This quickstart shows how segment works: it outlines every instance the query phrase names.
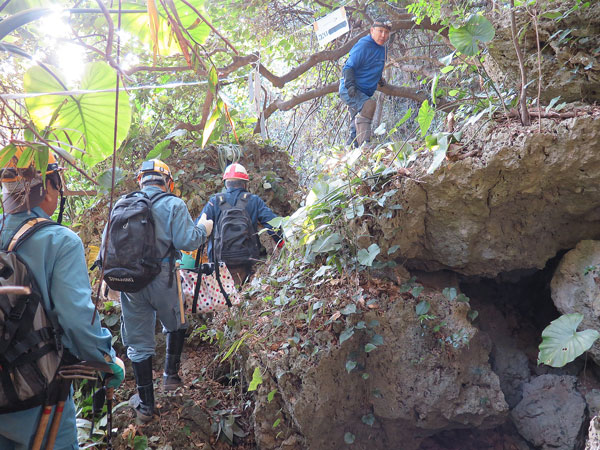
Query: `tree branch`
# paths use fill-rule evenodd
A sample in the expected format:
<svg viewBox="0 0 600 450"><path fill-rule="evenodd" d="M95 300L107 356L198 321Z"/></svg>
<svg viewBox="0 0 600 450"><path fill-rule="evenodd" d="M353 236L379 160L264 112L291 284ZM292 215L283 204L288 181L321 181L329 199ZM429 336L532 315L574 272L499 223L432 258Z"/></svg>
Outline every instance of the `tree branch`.
<svg viewBox="0 0 600 450"><path fill-rule="evenodd" d="M265 121L277 110L286 111L300 104L318 97L337 92L339 86L339 82L335 82L303 93L295 96L288 100L277 99L269 105L263 112ZM427 99L427 94L419 93L417 89L401 87L387 84L382 87L378 87L378 90L387 95L398 97L402 97L410 99L420 103ZM260 133L260 124L257 122L253 133Z"/></svg>

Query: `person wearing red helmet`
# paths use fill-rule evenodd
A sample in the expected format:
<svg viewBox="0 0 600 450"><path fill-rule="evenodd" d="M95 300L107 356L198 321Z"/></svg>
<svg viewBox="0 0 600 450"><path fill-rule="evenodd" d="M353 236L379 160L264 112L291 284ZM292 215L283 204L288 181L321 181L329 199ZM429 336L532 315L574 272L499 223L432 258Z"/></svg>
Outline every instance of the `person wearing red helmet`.
<svg viewBox="0 0 600 450"><path fill-rule="evenodd" d="M238 163L233 163L226 168L223 174L223 180L226 188L225 192L212 196L201 212L201 217L214 221L214 242L208 241L208 254L210 262L221 261L226 263L228 268L237 284L243 284L251 274L254 263L258 260L260 248L257 232L257 228L259 224L267 229L269 234L279 247L283 247L283 236L278 232L274 231L272 226L267 223L277 216L259 196L248 192L249 175L245 167ZM237 213L230 211L241 208L245 213L234 220L243 221L246 216L249 223L247 238L227 239L227 224L225 218ZM234 243L232 248L227 248L227 240Z"/></svg>

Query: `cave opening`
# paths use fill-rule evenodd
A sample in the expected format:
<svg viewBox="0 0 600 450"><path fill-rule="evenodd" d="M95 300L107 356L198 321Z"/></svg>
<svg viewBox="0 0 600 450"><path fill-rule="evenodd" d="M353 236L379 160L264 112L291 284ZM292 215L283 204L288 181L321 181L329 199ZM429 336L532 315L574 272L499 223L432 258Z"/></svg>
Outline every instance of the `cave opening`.
<svg viewBox="0 0 600 450"><path fill-rule="evenodd" d="M490 337L492 348L490 355L490 365L498 377L510 410L516 407L522 399L522 386L537 376L548 374L577 376L577 389L588 401L588 415L593 415L590 398L600 394L600 369L589 357L583 355L560 369L537 364L538 348L544 328L561 315L552 301L550 283L564 252L560 252L540 270L518 270L500 274L494 278L458 276L458 284L462 293L470 298L471 307L479 313L474 325ZM419 450L447 450L514 449L524 450L537 448L520 435L509 413L504 424L493 429L454 429L441 432L423 441ZM582 435L587 433L587 421L581 429Z"/></svg>

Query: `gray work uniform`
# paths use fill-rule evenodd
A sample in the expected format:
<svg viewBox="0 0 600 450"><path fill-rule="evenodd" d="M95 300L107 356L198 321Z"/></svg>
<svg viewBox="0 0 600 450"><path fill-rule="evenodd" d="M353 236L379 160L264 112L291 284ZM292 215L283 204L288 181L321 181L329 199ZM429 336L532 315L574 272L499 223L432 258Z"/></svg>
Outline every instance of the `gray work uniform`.
<svg viewBox="0 0 600 450"><path fill-rule="evenodd" d="M151 208L155 224L156 245L159 254L165 255L161 264L162 270L150 284L136 293L121 293L122 312L121 331L124 345L128 347L127 355L132 362L140 362L155 355L155 326L157 316L163 327L163 333L175 331L187 328L187 322L182 324L180 318L180 309L176 275L171 273L174 267L171 260L174 256L172 251L193 251L206 241L206 228L202 225L195 225L183 200L174 196L167 196L157 201ZM163 191L155 186L149 186L141 189L150 197Z"/></svg>

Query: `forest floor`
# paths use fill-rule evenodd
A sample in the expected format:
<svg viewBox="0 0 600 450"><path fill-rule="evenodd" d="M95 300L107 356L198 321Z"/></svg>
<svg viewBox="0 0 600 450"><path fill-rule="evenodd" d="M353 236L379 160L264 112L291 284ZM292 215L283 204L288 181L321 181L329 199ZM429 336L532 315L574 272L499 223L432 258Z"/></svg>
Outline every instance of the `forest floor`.
<svg viewBox="0 0 600 450"><path fill-rule="evenodd" d="M197 335L188 338L183 352L180 373L185 385L173 392L163 392L161 388L162 370L154 370L155 398L156 412L153 420L145 425L136 424L134 410L127 405L127 401L136 391L135 379L128 374L125 381L116 393L115 404L121 407L114 408L113 429L118 431L113 436L113 449L147 449L174 450L185 449L224 450L233 448L242 450L255 448L251 420L251 415L254 405L248 394L240 388L239 373L230 362L220 363L221 356L215 343L204 341ZM215 317L211 326L215 328L225 323L224 315Z"/></svg>

